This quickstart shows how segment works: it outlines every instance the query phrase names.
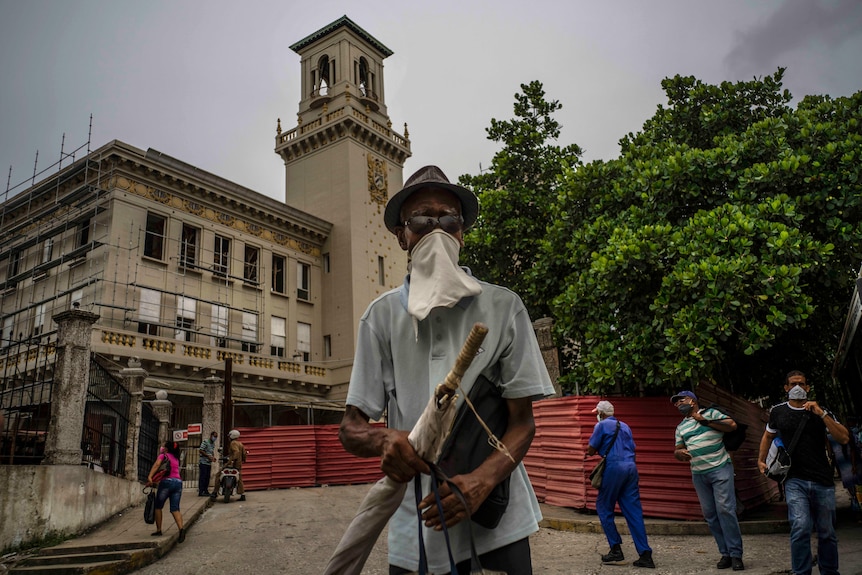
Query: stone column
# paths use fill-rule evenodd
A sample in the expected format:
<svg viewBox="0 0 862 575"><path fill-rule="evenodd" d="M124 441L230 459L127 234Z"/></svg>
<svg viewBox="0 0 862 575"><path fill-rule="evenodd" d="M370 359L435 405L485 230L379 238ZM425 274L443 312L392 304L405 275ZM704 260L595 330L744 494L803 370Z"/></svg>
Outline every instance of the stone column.
<svg viewBox="0 0 862 575"><path fill-rule="evenodd" d="M542 318L533 322L534 329L543 358L551 380L555 390L555 397L561 397L562 391L558 382L560 374L558 351L554 344L552 332L553 326L553 318Z"/></svg>
<svg viewBox="0 0 862 575"><path fill-rule="evenodd" d="M219 433L219 439L217 444L215 453L216 459L212 464L211 471L211 483L215 481L215 477L218 472L220 464L217 459L219 445L225 445L227 438L222 436L222 409L224 397L224 388L222 379L216 376L212 376L205 379L203 387L202 440L210 437L210 434L214 431Z"/></svg>
<svg viewBox="0 0 862 575"><path fill-rule="evenodd" d="M120 373L130 394L129 419L127 434L126 454L124 475L128 479L133 480L137 479L137 466L139 447L140 432L142 417L143 388L148 372L141 367L141 363L137 357L133 357L128 360L128 367L121 370Z"/></svg>
<svg viewBox="0 0 862 575"><path fill-rule="evenodd" d="M81 446L90 369L91 327L99 318L98 314L80 310L76 305L74 309L58 313L52 317L58 328L55 369L51 403L51 417L46 439L44 465L80 465L82 461L82 451Z"/></svg>
<svg viewBox="0 0 862 575"><path fill-rule="evenodd" d="M172 411L172 402L167 399L167 392L163 390L156 391L156 398L151 404L155 415L159 421L158 441L160 448L169 438L169 427Z"/></svg>

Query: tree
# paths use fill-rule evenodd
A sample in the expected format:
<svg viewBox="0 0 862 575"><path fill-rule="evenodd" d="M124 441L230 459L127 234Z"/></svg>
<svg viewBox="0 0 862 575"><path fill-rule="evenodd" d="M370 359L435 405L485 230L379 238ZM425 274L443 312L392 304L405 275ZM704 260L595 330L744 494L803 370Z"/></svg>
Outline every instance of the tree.
<svg viewBox="0 0 862 575"><path fill-rule="evenodd" d="M695 385L700 377L713 377L721 385L746 396L776 395L784 373L794 368L806 371L814 382L827 382L856 268L862 258L862 181L859 168L862 151L862 91L848 98L806 97L792 110L790 93L781 90L783 69L761 80L714 86L680 75L662 82L669 101L636 133L622 138L619 159L566 168L548 219L551 223L533 271L544 274L544 298L553 299L553 313L561 341L578 343L565 355L563 384L600 393L657 394Z"/></svg>
<svg viewBox="0 0 862 575"><path fill-rule="evenodd" d="M530 272L550 217L550 208L554 201L559 178L565 166L577 164L582 151L575 143L562 148L548 142L559 138L561 127L551 115L563 106L556 100L546 101L542 82L535 81L521 85L522 92L515 95L514 119L507 121L492 120L487 132L488 139L503 143L503 148L495 154L489 170L476 176L464 175L459 178L460 183L472 189L478 196L481 207L479 218L474 226L465 236L465 249L462 259L479 278L508 287L521 295L533 319L545 316L549 313L549 300L539 297L541 293L532 282Z"/></svg>

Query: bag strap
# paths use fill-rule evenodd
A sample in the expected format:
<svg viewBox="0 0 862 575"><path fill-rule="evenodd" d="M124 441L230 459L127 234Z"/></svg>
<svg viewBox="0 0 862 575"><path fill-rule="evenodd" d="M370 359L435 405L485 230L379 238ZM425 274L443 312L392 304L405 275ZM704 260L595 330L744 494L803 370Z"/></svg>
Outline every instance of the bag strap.
<svg viewBox="0 0 862 575"><path fill-rule="evenodd" d="M787 449L788 455L792 455L792 453L801 435L801 433L806 424L808 417L810 416L810 412L806 410L803 414L802 419L800 423L797 427L795 431L794 435Z"/></svg>
<svg viewBox="0 0 862 575"><path fill-rule="evenodd" d="M438 486L443 483L447 483L451 491L459 500L467 513L466 521L469 535L471 558L471 568L470 573L483 573L482 568L475 545L475 540L472 522L470 518L470 509L460 488L434 463L426 461L431 471L431 487L435 497L438 512L442 518L444 514ZM417 511L419 522L419 575L426 575L428 571L427 558L424 545L422 513L418 508L418 503L422 500L421 485L421 476L417 475L414 479L414 489L417 505ZM450 563L450 574L458 574L457 565L452 555L450 540L445 522L443 522L442 527Z"/></svg>
<svg viewBox="0 0 862 575"><path fill-rule="evenodd" d="M607 457L614 444L620 429L620 422L618 419L615 431L612 439L605 454L601 457L606 458Z"/></svg>

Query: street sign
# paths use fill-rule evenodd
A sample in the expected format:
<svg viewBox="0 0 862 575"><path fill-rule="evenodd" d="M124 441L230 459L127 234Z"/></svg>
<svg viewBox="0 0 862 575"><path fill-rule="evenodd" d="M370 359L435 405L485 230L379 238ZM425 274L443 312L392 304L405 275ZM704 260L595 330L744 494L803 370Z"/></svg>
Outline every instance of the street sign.
<svg viewBox="0 0 862 575"><path fill-rule="evenodd" d="M188 440L188 429L182 430L175 430L173 433L173 441L177 442L184 441Z"/></svg>
<svg viewBox="0 0 862 575"><path fill-rule="evenodd" d="M201 435L202 431L202 423L196 423L194 424L188 424L187 431L189 435Z"/></svg>

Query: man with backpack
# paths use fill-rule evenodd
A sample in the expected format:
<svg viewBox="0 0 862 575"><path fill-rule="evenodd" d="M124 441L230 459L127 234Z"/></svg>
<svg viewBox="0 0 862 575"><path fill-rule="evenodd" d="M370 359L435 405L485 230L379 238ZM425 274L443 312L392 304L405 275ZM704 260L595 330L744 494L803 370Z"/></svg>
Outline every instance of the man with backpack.
<svg viewBox="0 0 862 575"><path fill-rule="evenodd" d="M734 420L715 408L700 408L697 396L691 391L685 390L675 395L670 399L683 416L683 420L676 426L674 458L691 464L692 479L708 526L717 544L721 556L716 566L720 569L744 570L742 538L736 512L736 500L733 464L723 442L724 433L733 431L738 427Z"/></svg>
<svg viewBox="0 0 862 575"><path fill-rule="evenodd" d="M788 395L788 401L772 408L767 426L760 442L758 466L764 475L767 470L766 460L770 445L775 437L780 435L790 454L790 467L784 481L784 487L790 525L791 571L798 575L811 575L813 561L810 542L812 528L816 531L818 540L817 556L820 573L824 575L837 575L839 566L837 540L834 527L836 514L834 471L826 451L829 447L826 432L830 433L841 446L849 442L849 432L832 414L807 398L810 386L803 371L793 370L786 375L784 388Z"/></svg>

